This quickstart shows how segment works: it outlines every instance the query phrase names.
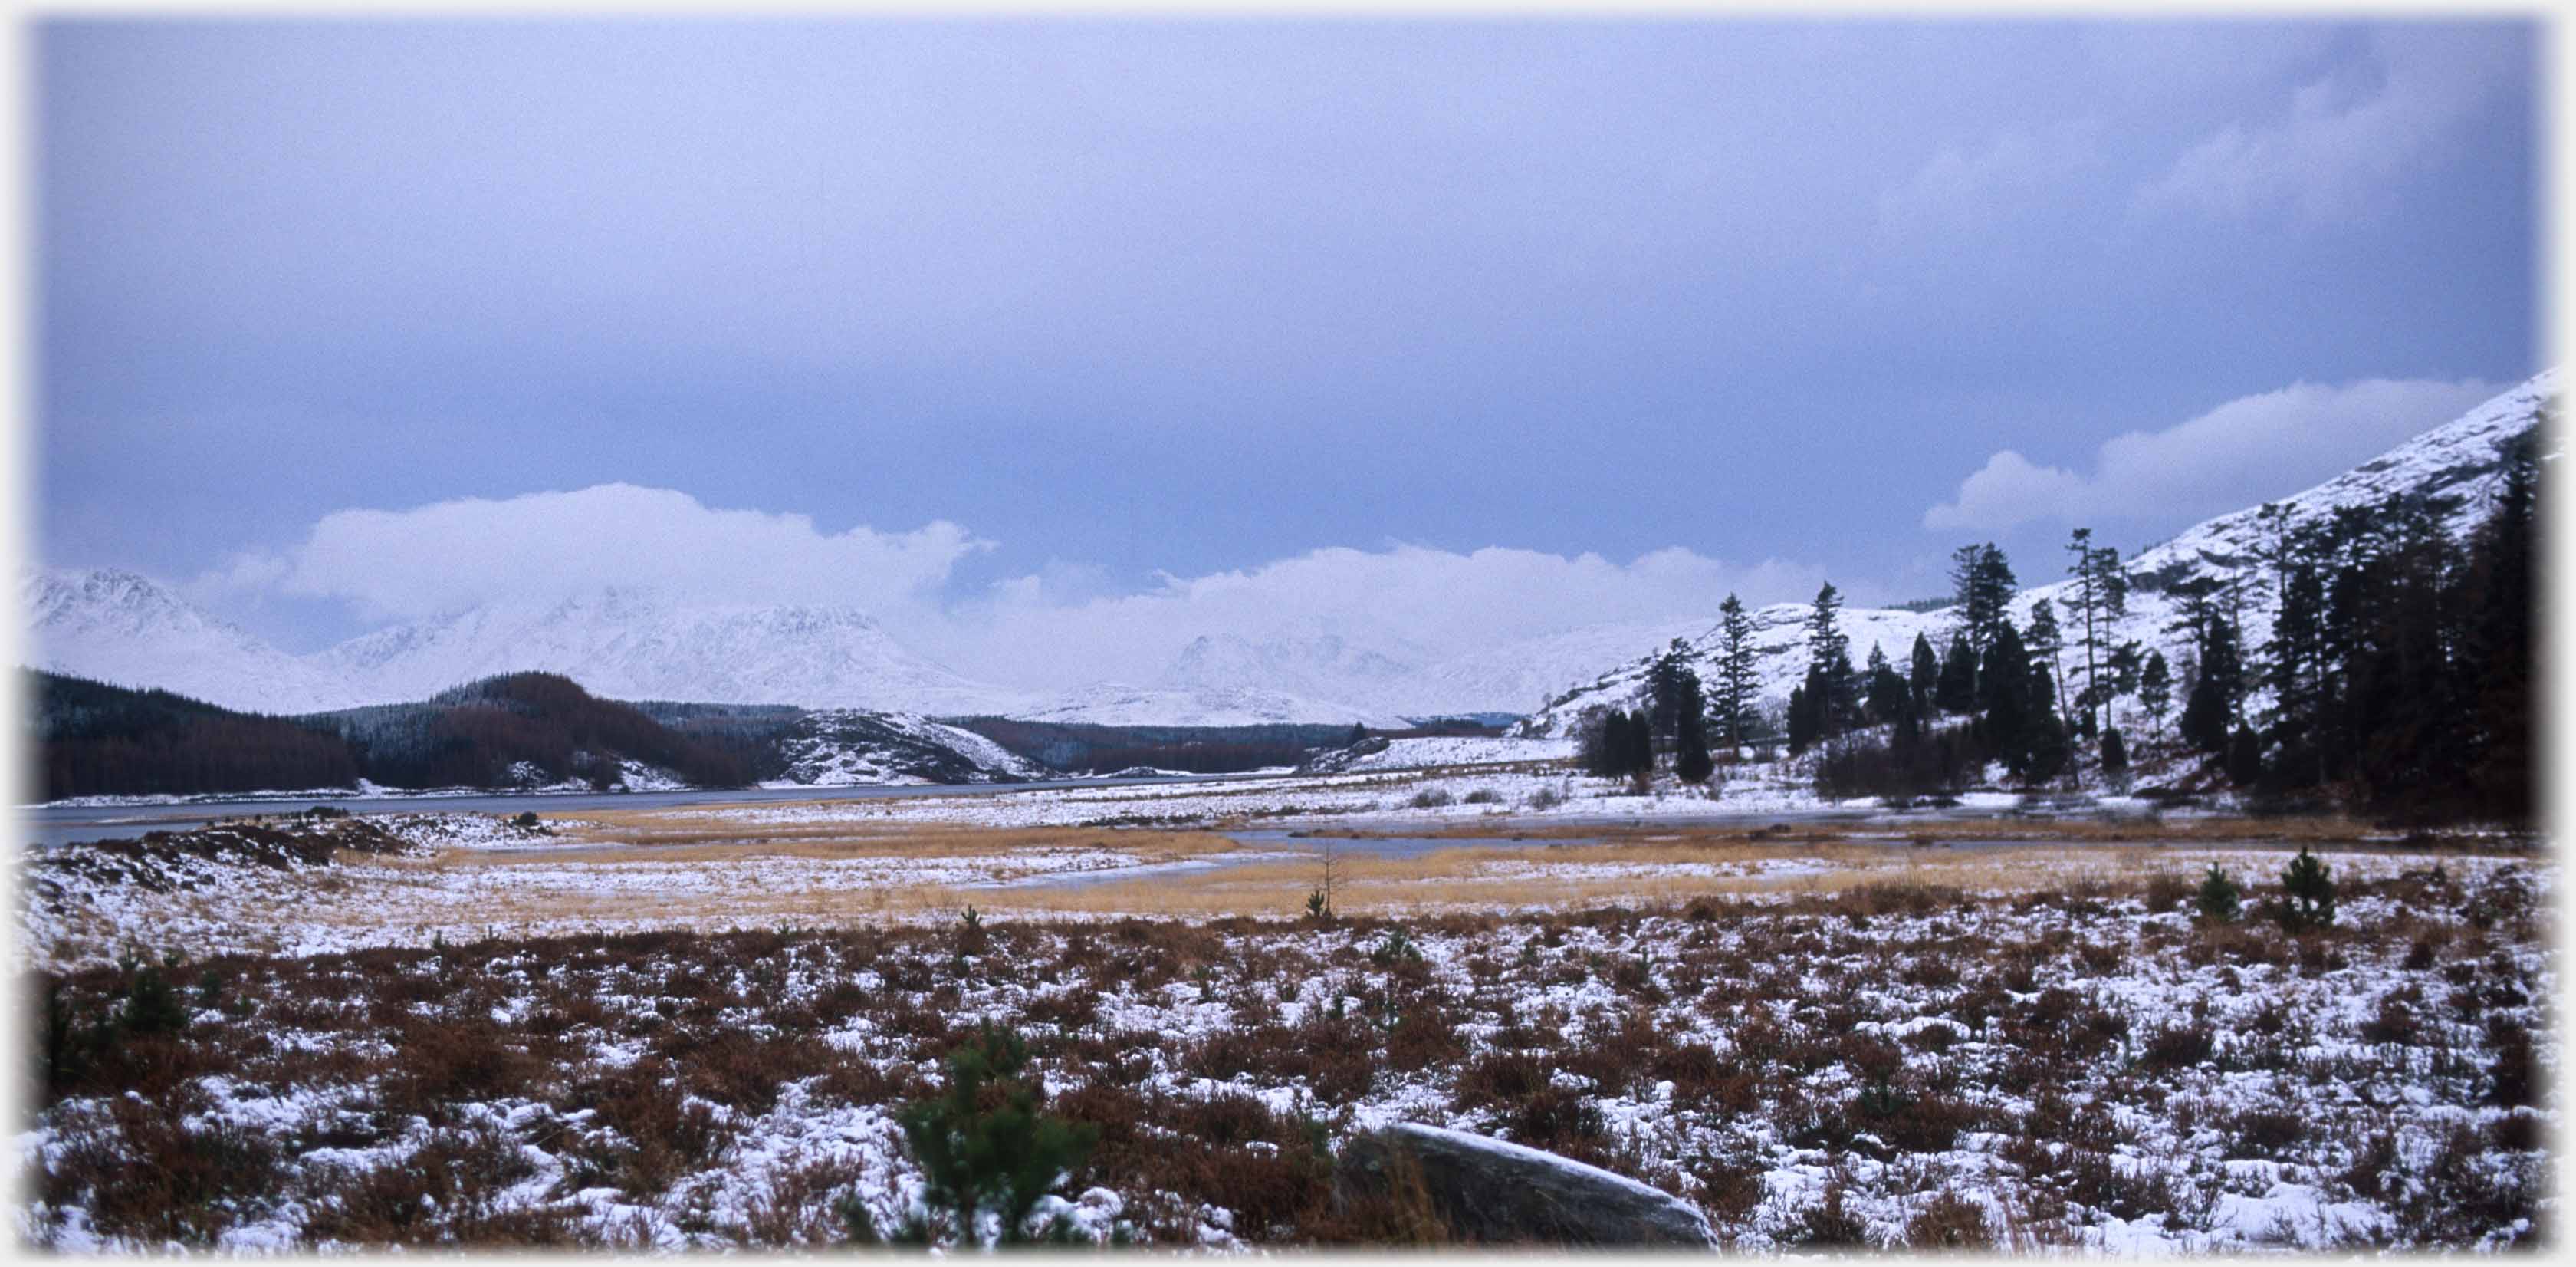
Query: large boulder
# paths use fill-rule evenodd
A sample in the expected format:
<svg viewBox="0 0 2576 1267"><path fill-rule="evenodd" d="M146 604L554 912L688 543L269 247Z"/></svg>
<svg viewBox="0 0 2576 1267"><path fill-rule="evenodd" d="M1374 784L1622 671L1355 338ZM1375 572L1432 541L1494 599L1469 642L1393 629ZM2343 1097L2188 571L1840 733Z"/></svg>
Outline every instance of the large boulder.
<svg viewBox="0 0 2576 1267"><path fill-rule="evenodd" d="M1467 1241L1595 1246L1710 1247L1718 1242L1703 1212L1694 1205L1644 1183L1558 1155L1491 1138L1419 1124L1403 1123L1352 1138L1342 1147L1336 1167L1335 1192L1345 1199L1384 1193L1418 1175L1429 1201L1452 1237Z"/></svg>

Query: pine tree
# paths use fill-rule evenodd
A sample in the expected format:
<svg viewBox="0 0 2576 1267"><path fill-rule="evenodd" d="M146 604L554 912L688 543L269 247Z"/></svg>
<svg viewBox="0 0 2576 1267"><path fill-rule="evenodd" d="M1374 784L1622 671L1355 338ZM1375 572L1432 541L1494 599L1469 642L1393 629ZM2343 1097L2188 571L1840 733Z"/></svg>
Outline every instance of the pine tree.
<svg viewBox="0 0 2576 1267"><path fill-rule="evenodd" d="M2035 667L2043 666L2049 671L2052 681L2051 697L2062 716L2066 711L2066 700L2062 691L2063 675L2062 653L2064 640L2052 607L2045 598L2033 601L2030 611L2030 624L2022 637Z"/></svg>
<svg viewBox="0 0 2576 1267"><path fill-rule="evenodd" d="M2261 740L2250 727L2240 723L2233 732L2226 751L2226 772L2230 780L2240 787L2254 787L2262 782L2267 772Z"/></svg>
<svg viewBox="0 0 2576 1267"><path fill-rule="evenodd" d="M2078 707L2084 710L2084 733L2089 736L2100 731L2102 710L2111 699L2101 678L2112 622L2126 613L2128 581L2115 548L2092 546L2090 528L2074 529L2066 549L2074 557L2067 570L2077 581L2070 596L2059 601L2077 621L2077 640L2084 653L2085 687L2077 694Z"/></svg>
<svg viewBox="0 0 2576 1267"><path fill-rule="evenodd" d="M2326 866L2304 846L2283 872L2284 898L2279 908L2279 919L2285 931L2296 933L2331 926L2335 920L2336 887Z"/></svg>
<svg viewBox="0 0 2576 1267"><path fill-rule="evenodd" d="M1941 712L1963 715L1978 711L1977 674L1977 653L1971 646L1965 632L1953 636L1948 652L1942 663L1935 692L1935 704Z"/></svg>
<svg viewBox="0 0 2576 1267"><path fill-rule="evenodd" d="M1873 724L1893 724L1908 716L1912 708L1912 694L1907 678L1897 673L1882 649L1874 644L1867 661L1865 704L1869 719Z"/></svg>
<svg viewBox="0 0 2576 1267"><path fill-rule="evenodd" d="M1989 751L1995 753L2015 779L2028 779L2032 768L2033 711L2030 695L2031 678L2029 660L2017 631L2007 619L1998 625L1980 666L1978 731Z"/></svg>
<svg viewBox="0 0 2576 1267"><path fill-rule="evenodd" d="M1676 776L1686 783L1695 785L1705 783L1714 771L1714 764L1699 714L1695 711L1684 717L1677 737L1674 765Z"/></svg>
<svg viewBox="0 0 2576 1267"><path fill-rule="evenodd" d="M1721 605L1720 640L1712 714L1718 737L1730 758L1750 741L1757 686L1755 675L1755 654L1752 644L1752 623L1738 597L1731 592Z"/></svg>
<svg viewBox="0 0 2576 1267"><path fill-rule="evenodd" d="M2504 475L2495 510L2472 537L2464 567L2464 659L2477 667L2463 693L2470 697L2468 747L2472 754L2469 781L2483 812L2528 822L2538 810L2535 786L2537 696L2535 654L2543 597L2539 571L2537 438L2548 418L2503 448Z"/></svg>
<svg viewBox="0 0 2576 1267"><path fill-rule="evenodd" d="M1814 710L1815 738L1826 739L1841 735L1857 723L1860 715L1861 683L1848 654L1848 637L1840 631L1838 617L1842 603L1838 591L1828 582L1818 591L1807 625L1809 655L1809 707Z"/></svg>
<svg viewBox="0 0 2576 1267"><path fill-rule="evenodd" d="M2203 917L2217 923L2234 922L2240 911L2240 889L2219 866L2212 864L2198 891L2197 907Z"/></svg>
<svg viewBox="0 0 2576 1267"><path fill-rule="evenodd" d="M1629 716L1630 741L1629 746L1630 763L1629 774L1651 774L1655 766L1658 751L1649 713L1643 708Z"/></svg>
<svg viewBox="0 0 2576 1267"><path fill-rule="evenodd" d="M1652 728L1658 740L1670 744L1678 740L1686 717L1695 725L1703 709L1699 679L1689 664L1694 655L1685 640L1676 637L1651 666L1648 675L1650 716Z"/></svg>
<svg viewBox="0 0 2576 1267"><path fill-rule="evenodd" d="M1819 675L1811 671L1806 682L1791 688L1786 711L1786 742L1792 756L1802 754L1817 741L1819 728L1815 715L1815 703L1821 696Z"/></svg>
<svg viewBox="0 0 2576 1267"><path fill-rule="evenodd" d="M2127 772L2129 760L2125 741L2118 727L2114 726L2105 729L2101 742L2100 762L2102 771L2108 776L2115 776Z"/></svg>
<svg viewBox="0 0 2576 1267"><path fill-rule="evenodd" d="M1939 658L1926 636L1919 631L1911 652L1908 679L1910 711L1918 718L1928 716L1932 712L1940 671Z"/></svg>
<svg viewBox="0 0 2576 1267"><path fill-rule="evenodd" d="M2141 702L2161 733L2165 715L2171 706L2172 678L2170 668L2161 650L2150 652L2140 676L2138 691Z"/></svg>
<svg viewBox="0 0 2576 1267"><path fill-rule="evenodd" d="M2202 751L2215 755L2226 753L2232 732L2242 725L2239 719L2244 688L2242 660L2236 627L2214 606L2202 610L2195 633L2197 663L2179 724L2183 738Z"/></svg>
<svg viewBox="0 0 2576 1267"><path fill-rule="evenodd" d="M1961 547L1953 553L1952 582L1959 626L1979 659L1969 661L1972 666L1979 665L1999 625L2008 622L2007 608L2017 582L2002 551L1991 543Z"/></svg>

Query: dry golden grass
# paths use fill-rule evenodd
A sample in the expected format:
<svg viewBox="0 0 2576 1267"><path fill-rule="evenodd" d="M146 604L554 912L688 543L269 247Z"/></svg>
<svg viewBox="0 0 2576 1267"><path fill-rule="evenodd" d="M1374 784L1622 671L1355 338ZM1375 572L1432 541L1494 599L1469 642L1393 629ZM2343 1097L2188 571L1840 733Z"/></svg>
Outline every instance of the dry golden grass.
<svg viewBox="0 0 2576 1267"><path fill-rule="evenodd" d="M692 815L646 812L603 816L599 827L529 851L447 851L424 860L354 855L308 877L289 921L428 940L428 928L469 926L502 934L643 928L830 927L949 918L967 906L1018 917L1128 915L1194 918L1301 915L1320 878L1319 857L1262 859L1205 869L990 889L929 882L933 866L955 877L954 860L1073 848L1113 850L1144 864L1217 858L1240 847L1219 832L870 824L746 838ZM1533 843L1501 846L1491 825L1469 825L1455 847L1404 860L1366 855L1350 836L1307 837L1288 844L1313 851L1336 847L1336 909L1349 915L1654 904L1755 893L1830 894L1862 885L1906 885L1980 893L2137 891L2157 874L2194 881L2213 853L2282 852L2313 842L2326 855L2355 852L2328 823L2222 820L2173 825L2150 842L2130 842L2094 823L1951 822L1892 837L1885 825L1805 823L1782 834L1732 827L1549 825L1514 834ZM876 887L798 883L793 864L920 862L918 874L896 865ZM183 897L190 914L239 928L251 911L204 909ZM665 889L626 868L685 873ZM1005 861L985 871L1007 880L1032 871ZM1939 838L2014 843L1942 848ZM2390 853L2386 841L2357 851ZM1625 865L1640 874L1602 874Z"/></svg>
<svg viewBox="0 0 2576 1267"><path fill-rule="evenodd" d="M592 816L597 826L565 827L558 843L504 851L448 850L435 860L442 866L507 865L535 862L711 862L758 857L788 857L827 860L866 858L931 859L999 854L1035 849L1094 848L1123 852L1152 863L1235 849L1234 841L1212 832L1074 828L987 828L905 824L814 824L783 828L648 811L628 811Z"/></svg>

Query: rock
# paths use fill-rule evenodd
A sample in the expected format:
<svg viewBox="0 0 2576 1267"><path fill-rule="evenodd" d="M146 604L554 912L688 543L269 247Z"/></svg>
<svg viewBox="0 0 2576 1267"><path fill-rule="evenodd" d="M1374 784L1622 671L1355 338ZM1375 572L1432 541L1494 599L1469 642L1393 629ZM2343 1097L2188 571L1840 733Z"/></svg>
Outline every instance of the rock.
<svg viewBox="0 0 2576 1267"><path fill-rule="evenodd" d="M1558 1155L1491 1138L1419 1124L1403 1123L1352 1138L1343 1147L1336 1165L1335 1188L1339 1200L1388 1189L1392 1173L1419 1167L1423 1187L1452 1237L1467 1241L1605 1246L1712 1247L1718 1242L1703 1212L1693 1204L1637 1181Z"/></svg>

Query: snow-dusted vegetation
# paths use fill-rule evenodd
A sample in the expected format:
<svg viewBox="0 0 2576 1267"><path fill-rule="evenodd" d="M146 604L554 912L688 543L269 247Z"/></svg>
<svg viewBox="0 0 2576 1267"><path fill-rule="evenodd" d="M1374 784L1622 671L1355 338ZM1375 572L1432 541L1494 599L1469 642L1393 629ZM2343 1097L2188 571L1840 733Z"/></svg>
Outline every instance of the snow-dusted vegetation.
<svg viewBox="0 0 2576 1267"><path fill-rule="evenodd" d="M924 1172L899 1123L904 1106L932 1102L986 1024L1021 1037L1042 1112L1095 1134L1030 1219L1076 1239L1224 1248L1441 1236L1419 1209L1333 1199L1334 1155L1363 1130L1405 1120L1499 1137L1604 1167L1686 1199L1730 1246L1886 1245L2137 1251L2521 1245L2547 1227L2556 967L2544 937L2553 867L2526 857L2423 855L2362 867L2337 854L2338 917L2295 935L2269 919L2281 854L2237 864L2247 913L2232 924L2198 916L2187 870L1970 889L1892 884L1533 912L1307 919L1012 919L953 912L904 924L458 940L301 957L153 955L41 979L44 1081L19 1151L28 1178L21 1234L64 1249L488 1243L703 1247L808 1245L893 1234L925 1209Z"/></svg>

